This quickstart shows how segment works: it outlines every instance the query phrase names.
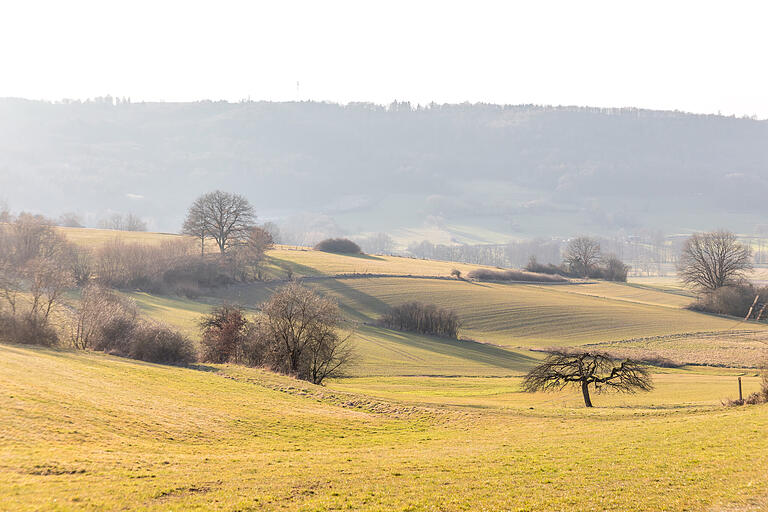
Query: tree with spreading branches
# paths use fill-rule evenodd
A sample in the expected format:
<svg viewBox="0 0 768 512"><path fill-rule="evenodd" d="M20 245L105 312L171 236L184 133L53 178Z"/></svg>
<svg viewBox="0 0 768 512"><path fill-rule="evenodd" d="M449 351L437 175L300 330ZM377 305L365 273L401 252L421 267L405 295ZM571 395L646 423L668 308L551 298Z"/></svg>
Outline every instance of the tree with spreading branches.
<svg viewBox="0 0 768 512"><path fill-rule="evenodd" d="M568 265L571 271L577 273L585 278L589 277L591 270L600 262L601 256L601 250L600 243L595 239L583 236L572 239L567 246L565 257L565 261Z"/></svg>
<svg viewBox="0 0 768 512"><path fill-rule="evenodd" d="M232 247L239 244L246 236L254 224L255 216L252 206L246 198L240 195L217 190L205 194L196 199L190 208L185 219L182 232L200 239L201 245L201 253L204 253L205 243L206 238L212 238L216 243L222 256Z"/></svg>
<svg viewBox="0 0 768 512"><path fill-rule="evenodd" d="M606 353L579 351L556 350L551 352L541 364L533 368L524 378L523 389L528 392L560 390L569 385L580 386L586 407L593 407L590 396L589 387L593 386L597 392L610 391L633 393L637 391L650 391L653 387L651 378L646 367L635 361L627 359L620 362Z"/></svg>
<svg viewBox="0 0 768 512"><path fill-rule="evenodd" d="M678 264L678 273L682 281L687 285L707 292L711 292L723 287L735 284L746 277L752 269L751 248L739 241L733 233L723 230L706 233L694 233L685 243Z"/></svg>

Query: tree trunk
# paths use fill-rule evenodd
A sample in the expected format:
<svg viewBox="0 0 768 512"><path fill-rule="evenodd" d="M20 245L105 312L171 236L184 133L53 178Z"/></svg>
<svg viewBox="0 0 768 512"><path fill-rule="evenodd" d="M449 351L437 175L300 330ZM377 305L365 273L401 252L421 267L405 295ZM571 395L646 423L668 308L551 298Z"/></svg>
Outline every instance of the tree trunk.
<svg viewBox="0 0 768 512"><path fill-rule="evenodd" d="M586 380L582 380L581 385L585 406L589 408L593 407L590 397L588 387L588 383Z"/></svg>

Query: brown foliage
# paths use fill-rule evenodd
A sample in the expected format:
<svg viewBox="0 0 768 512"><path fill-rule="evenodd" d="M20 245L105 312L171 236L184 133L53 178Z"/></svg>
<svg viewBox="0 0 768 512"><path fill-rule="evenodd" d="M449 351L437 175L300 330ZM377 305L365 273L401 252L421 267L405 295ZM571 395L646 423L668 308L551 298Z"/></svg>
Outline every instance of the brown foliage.
<svg viewBox="0 0 768 512"><path fill-rule="evenodd" d="M249 323L244 312L239 306L223 305L213 309L210 314L204 317L200 323L202 333L203 361L215 363L240 362L242 352L246 342L246 338L249 334Z"/></svg>

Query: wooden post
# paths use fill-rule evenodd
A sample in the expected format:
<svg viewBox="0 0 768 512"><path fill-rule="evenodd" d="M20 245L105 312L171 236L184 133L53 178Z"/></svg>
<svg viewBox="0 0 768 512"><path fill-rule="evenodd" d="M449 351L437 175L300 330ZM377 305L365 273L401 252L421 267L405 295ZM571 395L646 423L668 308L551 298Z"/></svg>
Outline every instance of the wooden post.
<svg viewBox="0 0 768 512"><path fill-rule="evenodd" d="M759 321L762 316L763 313L768 305L768 303L765 303L760 310L756 318L756 321Z"/></svg>
<svg viewBox="0 0 768 512"><path fill-rule="evenodd" d="M740 377L738 377L739 395L739 400L740 402L743 401L742 388L742 378Z"/></svg>

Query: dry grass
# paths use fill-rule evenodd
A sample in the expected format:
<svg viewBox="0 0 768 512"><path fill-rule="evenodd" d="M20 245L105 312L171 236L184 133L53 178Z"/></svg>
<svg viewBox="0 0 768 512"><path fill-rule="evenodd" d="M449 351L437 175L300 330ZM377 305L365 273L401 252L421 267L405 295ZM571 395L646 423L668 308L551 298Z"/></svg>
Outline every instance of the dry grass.
<svg viewBox="0 0 768 512"><path fill-rule="evenodd" d="M768 360L768 331L735 330L730 332L694 333L606 343L594 345L598 348L621 356L637 358L655 354L682 365L690 364L729 367L758 368Z"/></svg>
<svg viewBox="0 0 768 512"><path fill-rule="evenodd" d="M592 412L578 405L578 394L526 395L517 392L517 379L362 379L338 381L324 389L258 371L226 367L209 367L207 371L159 366L106 356L0 345L0 504L7 510L447 510L703 510L742 507L768 494L764 470L768 462L768 417L765 406L726 408L711 404L733 384L733 377L672 374L657 377L657 391L629 397L597 396Z"/></svg>

